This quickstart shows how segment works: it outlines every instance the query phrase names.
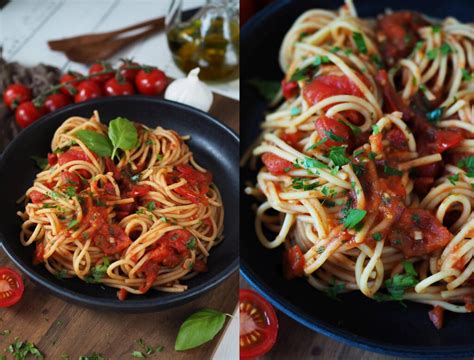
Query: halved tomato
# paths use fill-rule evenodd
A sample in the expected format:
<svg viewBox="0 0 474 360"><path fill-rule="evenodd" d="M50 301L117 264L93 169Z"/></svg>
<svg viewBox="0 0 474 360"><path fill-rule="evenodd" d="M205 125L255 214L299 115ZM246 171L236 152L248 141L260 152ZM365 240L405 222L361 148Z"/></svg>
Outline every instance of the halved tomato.
<svg viewBox="0 0 474 360"><path fill-rule="evenodd" d="M24 290L24 286L23 281L19 273L12 269L5 267L0 267L0 307L9 307L14 305L19 302L23 295Z"/></svg>
<svg viewBox="0 0 474 360"><path fill-rule="evenodd" d="M262 297L254 291L246 289L240 289L240 359L252 359L263 355L272 349L276 341L278 330L278 320L275 312L273 306Z"/></svg>

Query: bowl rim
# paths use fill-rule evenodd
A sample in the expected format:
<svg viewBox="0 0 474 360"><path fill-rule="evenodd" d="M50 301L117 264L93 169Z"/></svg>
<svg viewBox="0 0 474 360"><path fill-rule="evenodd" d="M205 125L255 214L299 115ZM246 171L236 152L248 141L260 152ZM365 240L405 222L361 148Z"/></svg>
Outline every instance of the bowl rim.
<svg viewBox="0 0 474 360"><path fill-rule="evenodd" d="M353 347L388 355L404 357L431 358L445 358L446 356L457 357L468 357L474 355L474 345L470 346L435 347L431 346L402 346L394 344L388 344L372 340L366 337L362 337L323 322L313 318L288 300L281 296L272 288L267 285L243 258L240 258L240 275L267 300L280 311L297 322L315 332L320 333L332 339ZM260 10L245 23L241 30L241 42L246 44L246 40L251 37L258 24L273 13L278 11L287 6L291 6L292 0L277 0Z"/></svg>
<svg viewBox="0 0 474 360"><path fill-rule="evenodd" d="M121 301L117 299L103 298L96 296L86 295L61 286L29 269L24 262L20 260L10 246L5 236L0 231L0 241L1 247L12 262L30 279L54 295L67 301L91 308L127 312L145 312L158 311L184 304L218 286L239 269L239 252L237 247L237 254L234 260L227 264L224 270L204 282L193 287L182 293L171 294L165 298L161 298L158 292L156 298L150 299L136 299L129 301ZM187 105L180 103L150 96L138 95L131 96L103 97L80 103L70 105L44 116L28 127L24 129L11 141L0 155L0 169L5 166L5 154L9 153L16 143L26 137L33 136L36 129L42 126L52 119L84 106L92 106L96 104L110 103L126 101L132 102L155 103L167 106L197 115L210 125L218 128L221 132L225 133L240 146L240 140L235 131L207 113Z"/></svg>

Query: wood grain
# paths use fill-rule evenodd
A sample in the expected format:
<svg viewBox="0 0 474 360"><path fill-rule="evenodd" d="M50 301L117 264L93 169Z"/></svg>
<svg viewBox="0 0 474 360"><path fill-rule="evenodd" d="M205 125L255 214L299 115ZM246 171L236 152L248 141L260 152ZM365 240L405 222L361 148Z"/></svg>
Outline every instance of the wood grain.
<svg viewBox="0 0 474 360"><path fill-rule="evenodd" d="M108 359L134 359L131 354L135 350L144 350L135 342L141 337L147 345L164 346L163 352L149 357L151 359L211 359L214 352L224 332L219 333L214 340L196 349L185 352L174 352L174 344L179 327L188 316L197 310L208 307L227 313L233 313L238 301L239 274L235 273L219 286L197 299L185 305L160 312L144 314L128 314L99 311L71 304L54 297L25 278L26 291L20 304L8 309L0 309L0 333L4 330L12 331L10 335L0 337L0 355L4 354L4 349L14 342L15 337L35 343L48 359L60 359L63 354L69 355L71 360L93 352L101 353ZM239 117L238 102L216 94L211 114L238 132ZM0 249L0 266L14 266Z"/></svg>

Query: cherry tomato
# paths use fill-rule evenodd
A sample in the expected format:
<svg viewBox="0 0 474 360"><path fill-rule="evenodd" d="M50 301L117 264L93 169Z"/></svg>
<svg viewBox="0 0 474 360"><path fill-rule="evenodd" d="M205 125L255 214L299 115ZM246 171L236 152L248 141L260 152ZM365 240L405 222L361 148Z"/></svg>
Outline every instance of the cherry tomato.
<svg viewBox="0 0 474 360"><path fill-rule="evenodd" d="M305 261L304 256L301 250L298 245L294 245L294 246L284 251L283 256L283 269L285 278L289 280L296 277L300 277L304 275L304 269Z"/></svg>
<svg viewBox="0 0 474 360"><path fill-rule="evenodd" d="M6 106L13 110L19 105L31 99L32 94L30 89L24 85L20 84L10 84L6 89L3 94L3 100Z"/></svg>
<svg viewBox="0 0 474 360"><path fill-rule="evenodd" d="M114 76L114 73L112 68L109 64L105 63L93 63L89 69L89 75L91 76L91 80L96 81L100 83L103 83L110 79ZM94 74L100 73L105 71L107 71L107 73L96 75Z"/></svg>
<svg viewBox="0 0 474 360"><path fill-rule="evenodd" d="M19 273L12 269L5 267L0 267L0 307L9 307L19 302L22 297L24 290L24 286L23 281Z"/></svg>
<svg viewBox="0 0 474 360"><path fill-rule="evenodd" d="M95 98L103 96L103 92L100 86L97 82L89 80L86 80L82 82L77 86L77 91L78 91L74 98L74 102L77 103L89 100Z"/></svg>
<svg viewBox="0 0 474 360"><path fill-rule="evenodd" d="M57 110L67 105L71 104L71 100L70 97L64 94L60 93L55 93L57 94L52 94L47 97L45 101L44 105L49 112L52 112Z"/></svg>
<svg viewBox="0 0 474 360"><path fill-rule="evenodd" d="M240 359L252 359L263 355L269 351L275 344L278 332L278 320L275 312L271 304L253 290L241 289L239 299L240 297Z"/></svg>
<svg viewBox="0 0 474 360"><path fill-rule="evenodd" d="M167 77L164 72L158 69L154 68L149 70L140 70L136 76L135 83L139 93L146 95L157 95L162 94L166 87L168 83Z"/></svg>
<svg viewBox="0 0 474 360"><path fill-rule="evenodd" d="M70 72L63 74L60 79L60 84L64 84L67 83L69 84L65 86L60 88L60 90L64 95L73 96L77 93L77 86L80 82L80 80L76 80L81 76L81 74L73 72Z"/></svg>
<svg viewBox="0 0 474 360"><path fill-rule="evenodd" d="M131 95L135 93L135 91L133 86L128 80L118 81L115 77L110 79L106 82L104 87L106 95L109 96L114 96Z"/></svg>
<svg viewBox="0 0 474 360"><path fill-rule="evenodd" d="M17 124L22 128L25 128L47 113L46 107L42 106L38 107L34 105L30 100L19 105L16 109L15 115Z"/></svg>
<svg viewBox="0 0 474 360"><path fill-rule="evenodd" d="M139 71L139 69L132 69L129 67L138 67L141 65L135 62L127 61L122 65L120 67L120 74L124 79L129 81L133 83Z"/></svg>

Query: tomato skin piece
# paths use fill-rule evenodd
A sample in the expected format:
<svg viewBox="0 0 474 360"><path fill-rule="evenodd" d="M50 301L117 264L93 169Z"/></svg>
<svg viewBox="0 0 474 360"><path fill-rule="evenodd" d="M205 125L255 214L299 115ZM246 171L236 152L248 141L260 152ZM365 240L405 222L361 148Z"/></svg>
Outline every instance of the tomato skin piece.
<svg viewBox="0 0 474 360"><path fill-rule="evenodd" d="M9 84L3 94L3 100L6 106L13 110L19 105L27 101L31 100L32 94L30 89L24 85L20 84Z"/></svg>
<svg viewBox="0 0 474 360"><path fill-rule="evenodd" d="M444 246L452 239L453 235L440 223L438 219L427 210L410 208L406 208L403 212L399 220L394 227L388 237L390 245L402 251L406 258L417 256L422 256L430 253ZM416 231L420 231L424 237L419 240L415 240L412 234Z"/></svg>
<svg viewBox="0 0 474 360"><path fill-rule="evenodd" d="M438 305L434 306L433 310L429 311L429 317L432 322L437 329L439 330L443 327L444 319L444 308Z"/></svg>
<svg viewBox="0 0 474 360"><path fill-rule="evenodd" d="M56 154L52 153L48 153L47 160L48 158L48 164L49 166L53 166L57 163L58 159Z"/></svg>
<svg viewBox="0 0 474 360"><path fill-rule="evenodd" d="M89 74L91 77L90 79L99 83L103 83L110 79L114 76L112 67L109 64L105 63L94 63L90 66L89 70ZM104 71L108 71L109 72L103 74L97 75L96 74Z"/></svg>
<svg viewBox="0 0 474 360"><path fill-rule="evenodd" d="M74 102L77 103L103 96L103 92L102 89L99 84L95 81L90 80L86 80L82 82L77 86L77 93L74 97Z"/></svg>
<svg viewBox="0 0 474 360"><path fill-rule="evenodd" d="M128 293L126 289L122 288L117 292L117 296L120 301L125 301L127 297Z"/></svg>
<svg viewBox="0 0 474 360"><path fill-rule="evenodd" d="M21 128L25 128L30 125L41 117L47 113L46 107L42 106L37 107L30 100L19 105L16 109L15 114L16 122Z"/></svg>
<svg viewBox="0 0 474 360"><path fill-rule="evenodd" d="M40 242L36 242L36 247L34 255L33 264L36 265L42 263L44 260L44 256L45 248L44 243Z"/></svg>
<svg viewBox="0 0 474 360"><path fill-rule="evenodd" d="M77 92L77 86L80 82L81 81L77 79L82 75L76 73L70 72L67 73L62 75L60 79L60 84L64 84L68 83L68 85L61 87L60 90L64 95L74 97L74 96Z"/></svg>
<svg viewBox="0 0 474 360"><path fill-rule="evenodd" d="M274 175L282 175L286 173L287 171L292 169L292 164L289 160L283 159L276 155L272 153L264 153L262 156L262 160L266 167L267 167L268 171Z"/></svg>
<svg viewBox="0 0 474 360"><path fill-rule="evenodd" d="M282 80L281 85L282 89L282 93L283 95L287 100L294 97L298 95L299 91L299 87L297 82L295 81L290 81Z"/></svg>
<svg viewBox="0 0 474 360"><path fill-rule="evenodd" d="M315 78L309 83L305 85L303 92L303 96L307 103L311 105L315 104L330 96L339 95L355 95L353 96L363 97L363 94L356 84L351 81L346 75L339 76L335 75L323 75ZM367 81L364 77L360 76L359 77L365 84Z"/></svg>
<svg viewBox="0 0 474 360"><path fill-rule="evenodd" d="M115 78L111 78L104 84L105 94L108 96L118 96L131 95L135 94L135 90L132 84L128 81L127 80L119 81Z"/></svg>
<svg viewBox="0 0 474 360"><path fill-rule="evenodd" d="M348 143L350 139L350 130L348 126L332 118L325 116L320 116L315 122L315 127L320 139L327 139L323 144L327 147L338 146L343 145ZM338 141L331 138L330 134L334 134L337 138L341 138L345 141Z"/></svg>
<svg viewBox="0 0 474 360"><path fill-rule="evenodd" d="M253 359L261 356L270 351L276 342L277 338L279 325L277 316L273 306L255 291L247 289L241 289L239 294L240 304L240 359ZM258 318L254 317L259 314ZM266 319L262 321L258 319Z"/></svg>
<svg viewBox="0 0 474 360"><path fill-rule="evenodd" d="M284 251L283 256L283 269L284 277L288 280L298 277L302 277L304 274L304 268L305 262L303 254L299 246L295 244L294 246Z"/></svg>
<svg viewBox="0 0 474 360"><path fill-rule="evenodd" d="M57 110L72 103L71 98L68 96L61 93L55 93L57 94L52 94L47 97L44 103L44 105L49 112L52 112Z"/></svg>
<svg viewBox="0 0 474 360"><path fill-rule="evenodd" d="M44 201L47 197L47 196L39 192L39 191L34 190L29 193L30 200L31 198L32 203L40 203Z"/></svg>
<svg viewBox="0 0 474 360"><path fill-rule="evenodd" d="M151 95L149 96L159 95L163 93L168 84L168 80L164 72L156 68L149 70L140 70L137 74L135 80L135 84L139 93L145 95Z"/></svg>
<svg viewBox="0 0 474 360"><path fill-rule="evenodd" d="M9 307L14 305L20 301L23 295L24 291L24 284L21 275L16 271L10 268L6 267L0 267L0 307Z"/></svg>

